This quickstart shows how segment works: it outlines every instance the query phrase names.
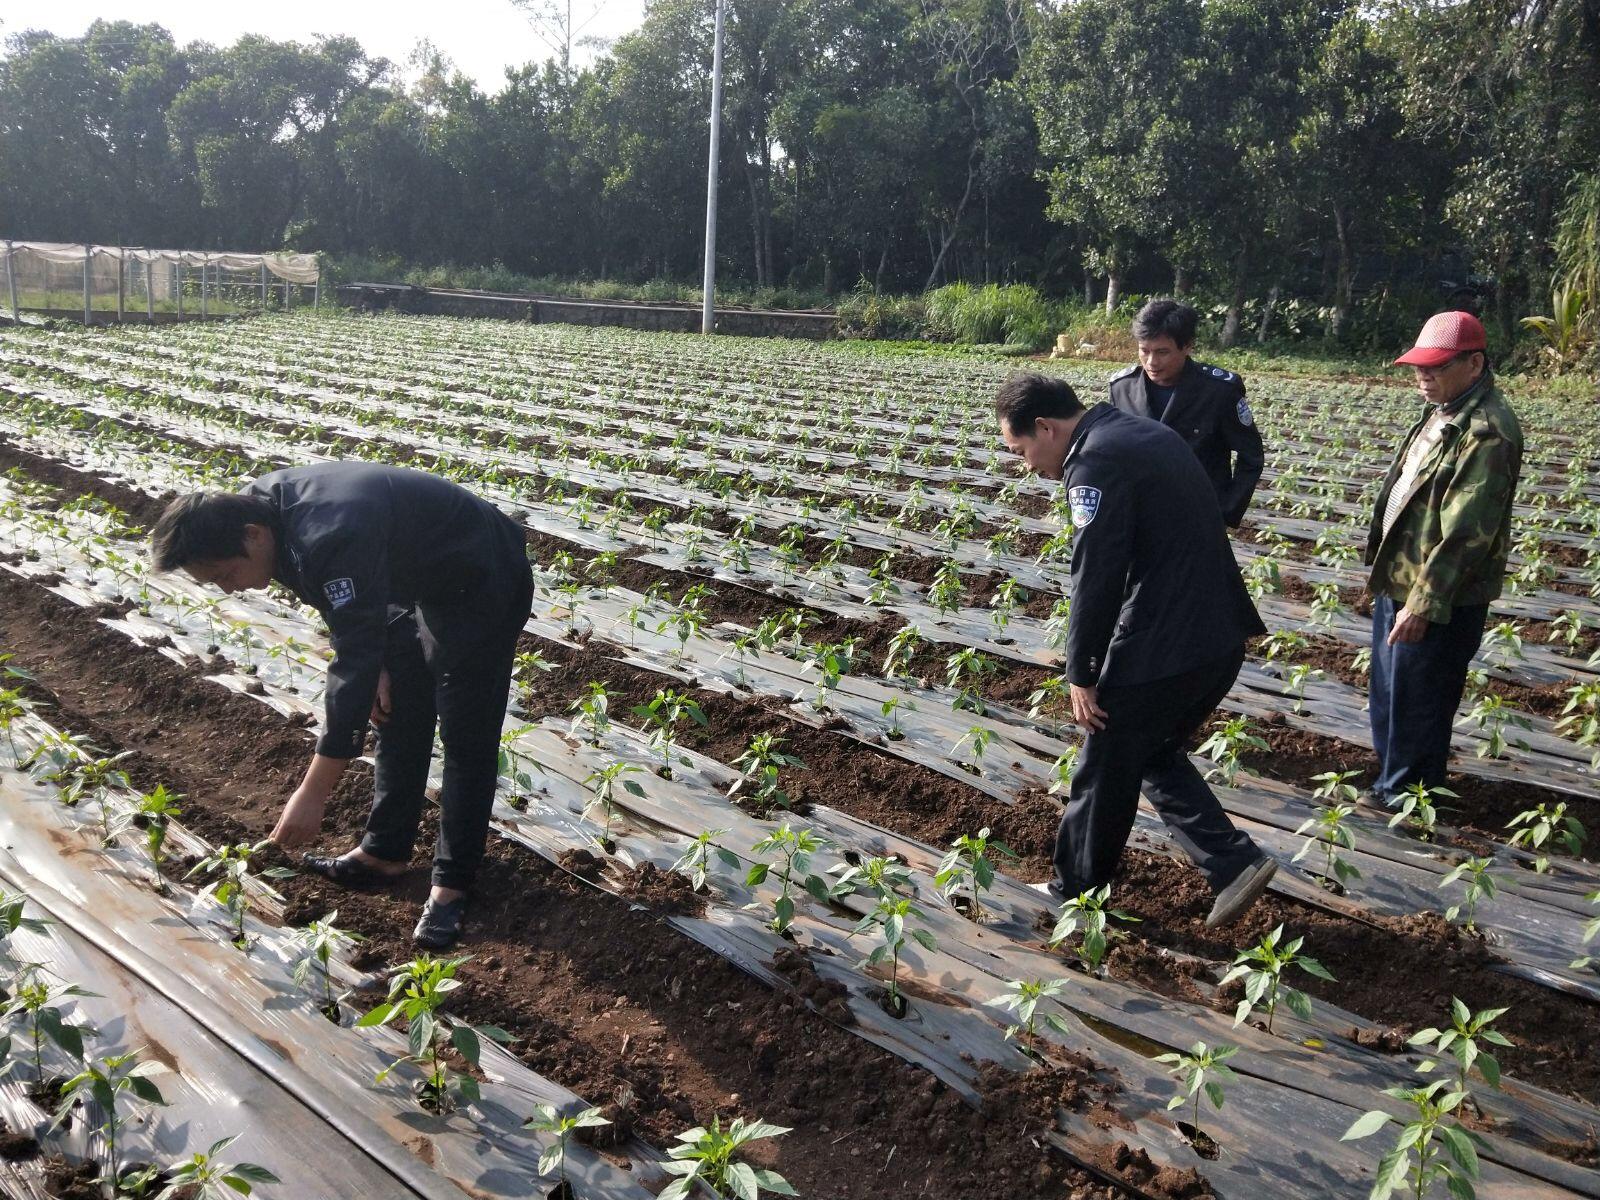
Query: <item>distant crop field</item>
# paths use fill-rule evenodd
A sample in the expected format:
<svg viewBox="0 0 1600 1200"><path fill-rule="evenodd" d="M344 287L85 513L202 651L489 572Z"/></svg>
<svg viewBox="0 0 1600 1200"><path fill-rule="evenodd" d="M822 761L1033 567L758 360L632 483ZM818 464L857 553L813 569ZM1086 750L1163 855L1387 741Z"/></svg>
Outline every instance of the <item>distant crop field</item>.
<svg viewBox="0 0 1600 1200"><path fill-rule="evenodd" d="M98 330L0 329L0 668L14 668L0 773L26 802L7 803L8 887L59 894L63 928L120 904L118 934L205 994L243 997L216 1019L231 1033L317 1051L319 1087L383 1131L385 1153L484 1194L536 1196L537 1160L559 1145L579 1196L643 1196L678 1134L720 1113L778 1125L751 1156L806 1196L1001 1195L1365 1197L1383 1148L1340 1137L1369 1110L1413 1111L1385 1089L1461 1084L1484 1194L1600 1195L1592 1167L1600 1103L1600 976L1592 966L1600 871L1579 817L1592 808L1600 749L1600 427L1589 408L1511 395L1528 438L1511 569L1460 713L1449 793L1397 816L1353 804L1374 766L1364 710L1368 622L1361 555L1382 474L1419 408L1411 388L1368 379L1248 378L1268 470L1234 548L1267 626L1196 755L1233 819L1285 865L1267 898L1237 927L1205 929L1209 893L1154 815L1144 813L1111 894L1053 907L1038 893L1079 749L1062 674L1073 528L1060 490L1021 473L995 432L991 396L1015 361L865 353L847 346L405 317L301 314L234 323ZM491 1029L476 1076L458 1059L426 1057L374 1083L375 1070L417 1049L404 1032L353 1027L409 958L415 894L338 894L310 876L268 881L253 865L244 909L197 895L217 847L264 839L304 757L331 651L317 614L277 592L224 596L145 569L143 539L168 497L296 464L353 457L437 472L472 488L524 523L538 587L504 727L493 845L441 1028ZM1492 1018L1494 1071L1406 1039L1453 1021L1452 998ZM158 785L183 798L165 885L137 811ZM522 1123L540 1102L603 1114L621 1136L596 1141ZM215 1078L185 1064L162 1089L209 1134ZM333 912L353 934L295 980L310 923ZM365 793L336 802L324 840L343 849L365 822ZM1103 396L1108 363L1056 364L1089 402ZM72 982L112 996L121 966L84 957ZM239 1148L288 1179L295 1150L258 1138ZM1233 1048L1226 1067L1192 1085L1196 1043ZM1222 982L1237 962L1271 979ZM27 948L66 961L48 933ZM449 1118L449 1088L473 1080Z"/></svg>

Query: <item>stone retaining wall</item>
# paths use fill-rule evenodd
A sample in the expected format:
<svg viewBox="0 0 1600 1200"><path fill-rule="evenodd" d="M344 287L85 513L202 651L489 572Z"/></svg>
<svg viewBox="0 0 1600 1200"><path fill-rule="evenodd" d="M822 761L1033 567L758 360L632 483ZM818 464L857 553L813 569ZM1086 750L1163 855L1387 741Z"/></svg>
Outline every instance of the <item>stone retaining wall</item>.
<svg viewBox="0 0 1600 1200"><path fill-rule="evenodd" d="M338 301L346 306L370 310L393 309L417 314L492 318L540 323L619 326L653 331L700 332L701 310L689 306L618 301L600 301L426 288L408 285L353 283L337 287ZM837 317L831 312L792 312L729 308L716 310L716 331L724 334L802 338L821 340L837 336Z"/></svg>

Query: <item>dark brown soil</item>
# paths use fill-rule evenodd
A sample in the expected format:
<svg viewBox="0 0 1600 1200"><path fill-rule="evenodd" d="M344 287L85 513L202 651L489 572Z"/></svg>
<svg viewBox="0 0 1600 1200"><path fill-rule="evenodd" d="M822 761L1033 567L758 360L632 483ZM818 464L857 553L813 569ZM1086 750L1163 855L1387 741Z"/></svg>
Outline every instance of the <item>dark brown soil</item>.
<svg viewBox="0 0 1600 1200"><path fill-rule="evenodd" d="M981 1115L924 1072L840 1030L793 993L772 991L630 902L589 888L517 846L495 839L475 891L458 1012L474 1022L500 1024L516 1035L515 1051L529 1066L598 1103L617 1103L642 1135L658 1144L714 1114L757 1116L795 1128L755 1156L810 1195L938 1197L990 1189L1009 1196L1123 1196L1049 1151L1020 1151L1047 1115L1029 1100L1033 1074L994 1085ZM185 822L214 840L265 836L310 751L306 731L95 624L90 615L31 585L0 572L0 643L13 650L57 706L51 718L94 737L106 751L134 750L124 764L141 789L160 783L187 795ZM422 864L382 893L349 893L307 874L284 884L292 921L339 909L341 924L365 936L361 961L373 969L414 956L408 933L427 885ZM319 849L343 850L355 839L366 817L365 780L353 772L330 808ZM431 818L418 844L431 843Z"/></svg>
<svg viewBox="0 0 1600 1200"><path fill-rule="evenodd" d="M1057 799L1041 792L1028 793L1008 805L937 772L909 762L837 732L813 727L791 717L782 702L772 698L734 696L700 689L693 693L708 719L708 728L691 727L681 738L681 744L729 764L744 752L754 736L772 731L784 738L783 752L800 758L806 768L782 771L779 782L796 807L819 803L940 846L987 826L1020 857L1017 873L1028 879L1045 879L1061 807ZM667 679L617 661L596 647L574 650L524 634L524 648L537 648L556 668L539 676L537 692L523 700L528 719L565 714L572 700L584 694L589 681L603 681L612 693L612 711L624 712L632 705L648 702Z"/></svg>
<svg viewBox="0 0 1600 1200"><path fill-rule="evenodd" d="M701 916L705 909L705 900L695 893L689 878L676 872L661 870L647 861L622 874L622 893L658 913L676 915Z"/></svg>
<svg viewBox="0 0 1600 1200"><path fill-rule="evenodd" d="M13 1131L0 1124L0 1159L13 1162L36 1158L40 1152L39 1142L33 1135Z"/></svg>
<svg viewBox="0 0 1600 1200"><path fill-rule="evenodd" d="M1240 758L1246 770L1306 788L1314 787L1312 776L1329 771L1357 771L1350 783L1361 788L1369 786L1378 773L1375 753L1358 745L1279 723L1257 722L1257 731L1269 744L1268 752L1250 751ZM1440 804L1440 823L1453 826L1468 833L1503 842L1509 838L1505 825L1512 817L1539 804L1576 803L1575 797L1527 783L1451 773L1446 784L1459 797ZM1600 841L1590 847L1585 857L1592 857Z"/></svg>
<svg viewBox="0 0 1600 1200"><path fill-rule="evenodd" d="M1206 1180L1194 1168L1157 1167L1142 1148L1130 1148L1124 1143L1118 1143L1103 1157L1102 1165L1111 1172L1153 1193L1193 1200L1214 1195Z"/></svg>
<svg viewBox="0 0 1600 1200"><path fill-rule="evenodd" d="M93 496L121 510L131 522L147 526L153 525L165 507L166 498L157 499L141 492L75 469L65 464L36 455L15 445L4 437L0 437L0 470L20 468L34 479L72 494Z"/></svg>
<svg viewBox="0 0 1600 1200"><path fill-rule="evenodd" d="M1111 902L1141 920L1122 926L1128 936L1107 959L1112 973L1181 999L1195 999L1191 982L1180 978L1161 989L1159 976L1128 970L1138 955L1163 948L1199 958L1225 969L1239 949L1254 944L1276 925L1284 925L1286 938L1305 936L1303 951L1334 974L1335 984L1299 972L1292 985L1391 1030L1413 1031L1448 1020L1451 997L1458 996L1473 1009L1508 1007L1495 1026L1513 1040L1514 1047L1494 1052L1505 1070L1522 1079L1593 1103L1600 1098L1600 1006L1493 969L1496 958L1487 946L1432 913L1360 922L1270 892L1235 927L1209 931L1203 923L1213 898L1202 878L1187 866L1157 854L1130 848L1124 854ZM1398 1050L1394 1037L1379 1033L1366 1039L1385 1051ZM1239 997L1230 994L1216 1005L1231 1012Z"/></svg>
<svg viewBox="0 0 1600 1200"><path fill-rule="evenodd" d="M1554 629L1552 621L1530 621L1525 624L1522 634L1525 645L1546 645L1559 653L1584 661L1600 647L1600 632L1589 628L1580 634L1575 645L1569 648L1560 631Z"/></svg>
<svg viewBox="0 0 1600 1200"><path fill-rule="evenodd" d="M1336 679L1365 693L1368 683L1368 677L1354 668L1353 663L1356 647L1326 634L1309 634L1309 644L1305 649L1295 650L1277 660L1296 664L1303 663L1322 671L1327 678ZM1260 644L1265 638L1258 638L1252 646L1253 650L1260 654Z"/></svg>
<svg viewBox="0 0 1600 1200"><path fill-rule="evenodd" d="M847 1026L855 1024L855 1017L848 1005L848 990L842 984L825 980L819 975L811 958L803 951L793 948L783 948L778 951L774 960L774 968L820 1013L837 1024Z"/></svg>
<svg viewBox="0 0 1600 1200"><path fill-rule="evenodd" d="M100 1168L98 1164L87 1161L73 1163L58 1155L48 1158L43 1165L46 1193L61 1200L100 1200L101 1194L99 1183Z"/></svg>

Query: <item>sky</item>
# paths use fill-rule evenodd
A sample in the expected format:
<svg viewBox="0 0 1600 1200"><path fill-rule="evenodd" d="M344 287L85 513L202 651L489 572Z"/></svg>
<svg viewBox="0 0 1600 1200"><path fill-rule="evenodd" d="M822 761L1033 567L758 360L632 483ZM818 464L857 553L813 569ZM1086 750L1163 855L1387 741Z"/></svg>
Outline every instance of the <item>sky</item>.
<svg viewBox="0 0 1600 1200"><path fill-rule="evenodd" d="M553 51L541 40L525 15L509 0L451 0L446 4L411 4L395 0L276 0L263 4L229 3L216 0L5 0L0 5L0 36L42 28L66 37L80 36L96 18L158 24L169 30L180 45L199 39L226 46L247 32L287 41L308 41L317 34L353 35L371 55L386 57L402 68L419 39L428 39L486 91L497 91L503 82L504 68L551 57ZM578 36L612 39L636 27L642 19L645 0L572 0L573 24L582 28ZM578 64L591 60L598 50L579 46L573 56Z"/></svg>

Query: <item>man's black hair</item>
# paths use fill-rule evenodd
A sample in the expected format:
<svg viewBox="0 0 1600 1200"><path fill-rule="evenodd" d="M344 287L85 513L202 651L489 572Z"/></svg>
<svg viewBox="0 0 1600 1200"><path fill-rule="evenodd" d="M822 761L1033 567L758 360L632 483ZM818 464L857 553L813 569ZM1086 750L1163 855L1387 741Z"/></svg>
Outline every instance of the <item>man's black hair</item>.
<svg viewBox="0 0 1600 1200"><path fill-rule="evenodd" d="M1069 383L1060 378L1039 373L1018 373L1003 381L995 397L995 413L1013 435L1030 436L1034 433L1036 420L1041 417L1067 419L1084 411L1084 406Z"/></svg>
<svg viewBox="0 0 1600 1200"><path fill-rule="evenodd" d="M1180 349L1193 345L1198 330L1199 314L1193 307L1171 298L1157 298L1146 303L1132 321L1132 333L1136 340L1143 341L1169 336Z"/></svg>
<svg viewBox="0 0 1600 1200"><path fill-rule="evenodd" d="M254 523L275 531L277 523L275 507L262 498L212 490L198 492L172 500L155 524L150 536L151 556L154 568L158 572L173 571L197 562L237 557L245 553L245 527Z"/></svg>

